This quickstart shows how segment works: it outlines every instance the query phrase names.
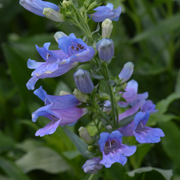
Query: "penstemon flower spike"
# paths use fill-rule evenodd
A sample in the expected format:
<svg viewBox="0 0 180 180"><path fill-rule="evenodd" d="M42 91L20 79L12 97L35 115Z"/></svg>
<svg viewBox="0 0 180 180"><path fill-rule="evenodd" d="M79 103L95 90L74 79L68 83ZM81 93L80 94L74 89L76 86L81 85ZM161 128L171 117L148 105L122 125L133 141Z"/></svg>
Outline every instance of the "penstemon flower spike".
<svg viewBox="0 0 180 180"><path fill-rule="evenodd" d="M57 77L66 73L74 67L78 67L78 69L73 76L76 86L72 95L62 90L59 96L48 95L45 90L41 87L35 90L34 94L44 101L45 105L32 113L32 121L35 122L39 116L47 117L50 121L45 127L38 130L35 135L40 136L50 135L55 132L58 126L73 125L78 122L79 119L86 114L90 115L97 131L96 135L92 138L85 127L79 128L79 135L88 145L87 151L91 151L94 157L87 160L82 167L85 173L93 174L105 167L110 168L113 163L119 163L125 165L129 156L133 155L136 151L136 145L129 146L122 143L123 136L135 136L138 143L158 143L165 134L161 129L148 127L146 125L151 113L157 113L156 107L151 100L147 100L148 96L148 92L138 94L138 83L134 80L129 80L134 70L134 64L130 62L125 63L124 67L120 67L121 71L116 77L109 76L108 66L111 61L115 61L114 54L114 42L110 38L113 28L112 21L118 21L121 11L121 6L113 10L113 6L110 2L105 6L99 6L98 1L86 0L83 7L78 8L74 5L72 0L69 1L65 0L61 3L60 8L55 4L40 0L20 0L20 4L26 9L40 16L44 16L57 22L67 22L72 23L81 29L83 33L83 38L76 38L75 34L66 35L64 32L56 32L54 38L58 44L59 50L49 50L50 42L45 43L43 47L36 46L37 51L44 60L44 62L37 62L31 59L28 60L27 65L29 69L35 69L32 73L32 77L26 85L29 90L33 90L36 82L40 79ZM93 38L93 35L88 24L90 20L97 22L102 22L102 39L98 40ZM92 66L91 75L88 70L79 69L79 64L90 63ZM99 86L104 80L109 91L101 93ZM92 77L98 80L98 84L93 84ZM94 13L88 13L92 10L97 11ZM87 40L85 43L82 39Z"/></svg>

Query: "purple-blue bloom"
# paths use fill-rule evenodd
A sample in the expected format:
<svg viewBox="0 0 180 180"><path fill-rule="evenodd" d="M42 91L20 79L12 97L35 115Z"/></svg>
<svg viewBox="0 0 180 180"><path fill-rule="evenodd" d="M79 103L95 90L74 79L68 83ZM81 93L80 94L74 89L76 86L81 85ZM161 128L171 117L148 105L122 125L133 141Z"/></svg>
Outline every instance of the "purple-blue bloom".
<svg viewBox="0 0 180 180"><path fill-rule="evenodd" d="M72 33L68 36L64 36L59 39L58 40L59 48L63 50L63 51L67 56L67 58L64 58L63 62L60 63L66 63L78 61L76 62L85 62L90 61L93 57L95 53L94 49L90 46L89 46L79 38L75 38L77 37Z"/></svg>
<svg viewBox="0 0 180 180"><path fill-rule="evenodd" d="M63 50L49 50L50 43L45 43L43 47L39 48L41 47L36 46L37 50L41 56L45 61L46 62L37 62L34 60L29 59L27 63L28 68L31 69L36 69L32 72L31 76L33 76L28 82L26 85L29 90L33 90L34 88L35 83L40 79L48 78L57 77L65 73L77 65L78 62L85 62L91 60L93 57L95 52L93 48L89 46L88 46L79 38L77 39L73 33L68 36L62 36L62 37L58 39L59 47Z"/></svg>
<svg viewBox="0 0 180 180"><path fill-rule="evenodd" d="M51 120L52 121L45 126L45 127L38 130L35 135L37 136L41 136L41 137L45 135L51 134L55 132L58 126L66 125L70 125L74 123L82 116L86 113L87 113L87 110L85 109L81 109L74 106L76 106L80 103L74 96L70 94L66 95L58 96L48 95L45 90L41 89L43 88L41 87L33 92L35 93L33 94L37 95L40 99L44 101L45 105L34 112L32 114L32 121L35 122L39 116L44 116Z"/></svg>
<svg viewBox="0 0 180 180"><path fill-rule="evenodd" d="M150 114L148 111L144 112L141 112L141 111L137 113L134 119L131 123L126 126L119 128L119 131L125 136L135 136L136 140L140 143L156 143L160 142L160 137L164 137L165 135L163 131L161 129L157 128L153 128L146 126L146 124L149 118Z"/></svg>
<svg viewBox="0 0 180 180"><path fill-rule="evenodd" d="M113 4L109 3L105 6L100 6L94 9L96 11L98 11L93 14L88 15L91 17L93 21L98 22L102 22L107 18L111 19L109 20L118 21L119 19L119 17L121 13L121 9L120 5L117 9L113 9Z"/></svg>
<svg viewBox="0 0 180 180"><path fill-rule="evenodd" d="M134 114L142 107L145 102L145 98L146 100L148 96L148 92L142 93L143 94L138 94L138 83L134 80L132 80L128 82L124 93L122 92L119 93L123 93L122 97L128 102L119 101L118 104L120 107L125 107L130 104L131 108L120 114L119 115L119 121L125 118Z"/></svg>
<svg viewBox="0 0 180 180"><path fill-rule="evenodd" d="M93 91L94 87L94 85L91 79L91 75L90 74L87 70L79 69L74 73L73 78L74 76L74 80L78 89L82 92L86 94L91 93Z"/></svg>
<svg viewBox="0 0 180 180"><path fill-rule="evenodd" d="M131 62L127 62L124 66L119 75L118 76L122 81L121 82L123 83L127 81L128 81L132 74L134 70L134 64Z"/></svg>
<svg viewBox="0 0 180 180"><path fill-rule="evenodd" d="M116 131L118 130L114 131L110 134L106 132L102 132L100 135L100 138L98 142L100 147L100 151L102 152L103 156L102 161L101 159L100 164L102 164L107 168L111 167L112 164L116 162L118 162L122 164L123 166L127 161L127 157L125 156L130 156L134 154L136 150L136 146L129 146L122 144L122 139L123 135L118 131Z"/></svg>
<svg viewBox="0 0 180 180"><path fill-rule="evenodd" d="M156 105L154 104L153 103L151 100L146 100L144 104L142 105L141 110L143 112L148 111L150 113L154 113L158 111L156 108Z"/></svg>
<svg viewBox="0 0 180 180"><path fill-rule="evenodd" d="M45 15L43 13L43 9L46 8L50 8L56 11L59 11L60 9L58 5L57 7L57 5L53 3L40 0L21 0L19 1L20 5L21 5L26 9L31 12L37 15L45 17Z"/></svg>
<svg viewBox="0 0 180 180"><path fill-rule="evenodd" d="M92 159L87 160L83 166L82 167L85 173L95 174L93 173L95 173L103 167L103 165L98 163L102 160L98 157L95 157Z"/></svg>
<svg viewBox="0 0 180 180"><path fill-rule="evenodd" d="M97 43L96 48L99 54L100 59L105 60L103 61L107 61L113 58L114 54L114 44L112 40L107 38L104 38L102 39Z"/></svg>
<svg viewBox="0 0 180 180"><path fill-rule="evenodd" d="M59 61L61 61L68 56L61 50L49 50L50 43L45 43L43 47L39 48L36 44L36 48L39 53L41 56L45 61L46 62L37 62L34 60L29 59L27 63L28 68L31 69L36 69L31 73L32 78L28 81L26 85L29 90L33 90L34 88L35 83L40 79L55 77L59 76L65 73L78 64L75 61L74 63L72 62L64 64L60 64Z"/></svg>

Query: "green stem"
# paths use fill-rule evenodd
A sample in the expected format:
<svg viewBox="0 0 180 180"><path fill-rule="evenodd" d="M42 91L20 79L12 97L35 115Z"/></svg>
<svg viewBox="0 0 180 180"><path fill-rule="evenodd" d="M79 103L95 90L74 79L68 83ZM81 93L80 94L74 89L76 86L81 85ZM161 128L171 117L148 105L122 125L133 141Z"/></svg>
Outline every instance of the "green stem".
<svg viewBox="0 0 180 180"><path fill-rule="evenodd" d="M118 118L118 116L116 103L113 91L113 88L107 83L108 88L110 96L112 111L112 113L113 125L115 129L117 124ZM111 80L110 79L109 74L107 67L106 63L105 65L104 63L103 69L105 73L104 75L106 80L107 81Z"/></svg>

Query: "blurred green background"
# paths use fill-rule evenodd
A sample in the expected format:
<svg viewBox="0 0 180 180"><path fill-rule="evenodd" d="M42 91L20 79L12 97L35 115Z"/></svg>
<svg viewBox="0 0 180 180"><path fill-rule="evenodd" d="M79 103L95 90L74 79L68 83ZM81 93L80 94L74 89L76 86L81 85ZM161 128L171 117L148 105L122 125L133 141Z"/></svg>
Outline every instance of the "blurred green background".
<svg viewBox="0 0 180 180"><path fill-rule="evenodd" d="M31 180L48 179L52 180L63 179L120 180L132 180L169 179L180 180L180 69L180 0L107 0L98 1L105 4L108 2L114 3L116 9L121 4L123 11L118 22L113 22L114 27L112 37L115 44L115 57L109 67L112 76L116 76L121 70L125 62L132 61L135 65L135 69L132 78L138 81L139 85L139 94L148 90L150 99L157 104L158 112L151 115L148 126L159 127L165 132L165 136L159 144L145 144L137 145L138 148L136 153L128 159L128 163L124 167L120 164L115 163L110 169L104 169L92 177L84 173L81 167L87 159L80 155L72 142L61 127L52 135L41 137L35 137L36 130L45 125L48 120L40 117L36 123L31 122L31 113L44 104L30 91L26 90L26 85L31 73L26 64L29 57L38 61L42 61L35 48L35 44L42 47L45 42L51 42L51 49L57 49L58 47L53 37L54 33L59 30L64 31L66 34L73 33L80 37L81 31L74 26L67 23L55 23L45 18L37 16L27 11L19 5L18 0L0 0L0 99L0 180ZM65 90L72 92L75 85L72 76L76 69L73 69L64 75L56 78L40 80L36 85L36 89L41 85L50 94L58 95L60 90ZM86 126L91 120L88 116L83 116L71 130L76 133L81 124ZM136 144L135 138L126 138L123 143L132 144ZM96 29L97 23L89 22L92 32ZM59 0L48 0L58 5ZM137 173L132 172L135 168Z"/></svg>

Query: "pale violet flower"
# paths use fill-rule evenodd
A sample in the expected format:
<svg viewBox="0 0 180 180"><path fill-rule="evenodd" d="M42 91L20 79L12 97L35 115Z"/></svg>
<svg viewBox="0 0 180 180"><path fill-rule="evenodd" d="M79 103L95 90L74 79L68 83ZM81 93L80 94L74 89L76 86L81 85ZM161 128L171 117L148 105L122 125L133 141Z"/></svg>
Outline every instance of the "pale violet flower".
<svg viewBox="0 0 180 180"><path fill-rule="evenodd" d="M105 6L100 6L94 9L96 12L93 14L88 15L91 17L93 21L98 22L102 22L106 19L108 18L113 21L118 21L119 19L119 17L121 13L121 9L120 5L117 9L113 9L113 4L109 3Z"/></svg>

